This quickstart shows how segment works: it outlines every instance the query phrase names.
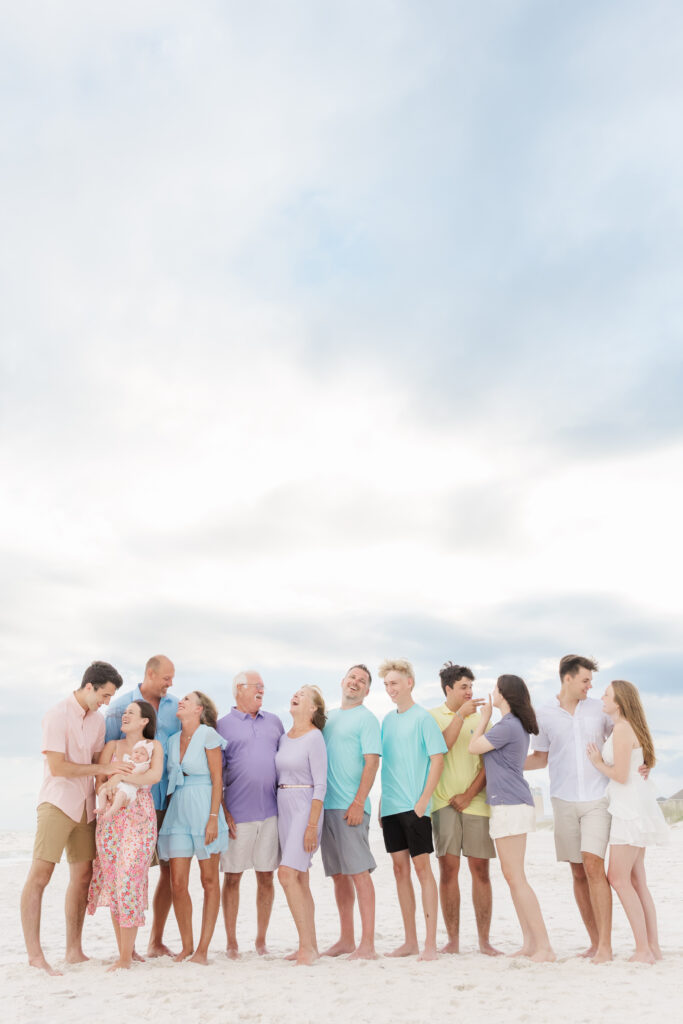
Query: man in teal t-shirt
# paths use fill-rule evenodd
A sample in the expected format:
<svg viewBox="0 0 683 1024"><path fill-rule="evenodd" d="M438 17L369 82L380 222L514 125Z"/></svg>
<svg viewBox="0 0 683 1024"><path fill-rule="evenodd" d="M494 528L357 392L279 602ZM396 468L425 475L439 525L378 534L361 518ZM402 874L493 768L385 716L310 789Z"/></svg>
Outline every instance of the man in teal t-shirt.
<svg viewBox="0 0 683 1024"><path fill-rule="evenodd" d="M382 773L381 820L386 850L391 854L405 932L405 943L388 955L400 957L419 953L415 917L415 900L411 877L411 860L420 883L426 924L426 937L424 949L419 960L437 959L436 934L438 906L438 892L430 861L430 855L433 851L430 815L430 799L440 777L447 748L440 730L433 717L413 701L414 671L411 664L404 660L387 660L380 666L379 673L384 680L386 692L396 706L396 711L388 713L382 723Z"/></svg>
<svg viewBox="0 0 683 1024"><path fill-rule="evenodd" d="M342 681L342 707L330 711L323 733L327 748L328 770L321 849L326 876L333 876L341 927L340 939L322 954L332 956L348 953L351 959L375 959L374 928L375 895L370 873L376 866L369 845L370 800L368 796L378 770L381 747L380 727L377 718L362 704L371 686L371 675L365 665L352 666ZM361 940L356 948L354 933L354 891L358 898L362 930Z"/></svg>

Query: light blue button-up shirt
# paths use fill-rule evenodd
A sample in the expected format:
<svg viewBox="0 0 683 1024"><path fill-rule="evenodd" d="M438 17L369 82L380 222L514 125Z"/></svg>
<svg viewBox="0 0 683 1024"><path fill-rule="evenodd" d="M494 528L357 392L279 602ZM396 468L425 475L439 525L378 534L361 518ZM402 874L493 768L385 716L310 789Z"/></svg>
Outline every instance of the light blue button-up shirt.
<svg viewBox="0 0 683 1024"><path fill-rule="evenodd" d="M161 698L157 712L155 737L162 745L164 752L164 765L161 780L151 788L155 808L162 811L166 805L168 783L167 768L167 746L169 738L181 729L181 724L176 716L178 701L175 697L167 695ZM144 699L139 686L134 689L118 696L105 709L106 731L106 742L122 738L121 724L123 712L131 702Z"/></svg>

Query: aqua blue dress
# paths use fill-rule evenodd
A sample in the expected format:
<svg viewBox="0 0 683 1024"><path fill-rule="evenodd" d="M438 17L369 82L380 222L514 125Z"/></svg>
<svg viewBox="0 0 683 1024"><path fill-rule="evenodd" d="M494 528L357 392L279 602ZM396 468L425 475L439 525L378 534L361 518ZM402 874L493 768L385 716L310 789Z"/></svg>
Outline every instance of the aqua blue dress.
<svg viewBox="0 0 683 1024"><path fill-rule="evenodd" d="M191 857L196 855L201 861L228 848L228 829L222 805L218 813L218 838L207 846L203 841L211 807L212 786L206 751L218 747L225 748L226 742L212 727L201 724L192 736L181 763L180 758L180 731L168 739L167 760L169 805L158 838L158 854L160 859L165 860L177 857Z"/></svg>

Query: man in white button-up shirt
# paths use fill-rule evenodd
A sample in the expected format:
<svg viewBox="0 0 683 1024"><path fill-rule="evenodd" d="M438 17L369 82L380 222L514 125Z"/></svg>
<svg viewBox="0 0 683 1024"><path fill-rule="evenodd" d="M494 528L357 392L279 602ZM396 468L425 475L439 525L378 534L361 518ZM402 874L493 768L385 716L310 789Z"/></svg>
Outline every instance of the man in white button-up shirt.
<svg viewBox="0 0 683 1024"><path fill-rule="evenodd" d="M612 960L611 941L612 898L603 866L610 832L610 817L605 793L607 780L592 764L587 753L588 743L594 743L600 748L612 730L612 721L603 713L601 701L587 698L592 685L592 673L598 670L597 662L578 655L567 655L561 659L559 669L561 687L559 695L550 703L537 711L539 734L532 738L534 752L526 759L525 770L549 766L551 800L553 805L556 853L558 861L567 861L571 864L575 899L590 938L590 946L584 955L592 958L595 964Z"/></svg>

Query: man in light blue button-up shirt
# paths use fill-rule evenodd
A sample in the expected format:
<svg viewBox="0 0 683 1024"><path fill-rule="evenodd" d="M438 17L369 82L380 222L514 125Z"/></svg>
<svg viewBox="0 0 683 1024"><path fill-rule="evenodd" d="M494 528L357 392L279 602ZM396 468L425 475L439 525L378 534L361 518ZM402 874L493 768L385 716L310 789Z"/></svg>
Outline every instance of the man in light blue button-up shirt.
<svg viewBox="0 0 683 1024"><path fill-rule="evenodd" d="M126 707L133 701L141 699L150 702L157 714L155 738L161 742L166 757L168 739L181 728L176 715L179 701L167 692L172 685L175 671L173 663L165 655L158 655L148 659L143 680L139 686L120 695L106 708L106 742L121 738L121 720ZM170 950L163 944L163 932L172 902L169 864L165 861L159 861L160 875L153 899L153 919L147 953L148 957L170 955ZM162 779L151 790L157 814L157 825L159 829L166 809L168 782L165 757Z"/></svg>

